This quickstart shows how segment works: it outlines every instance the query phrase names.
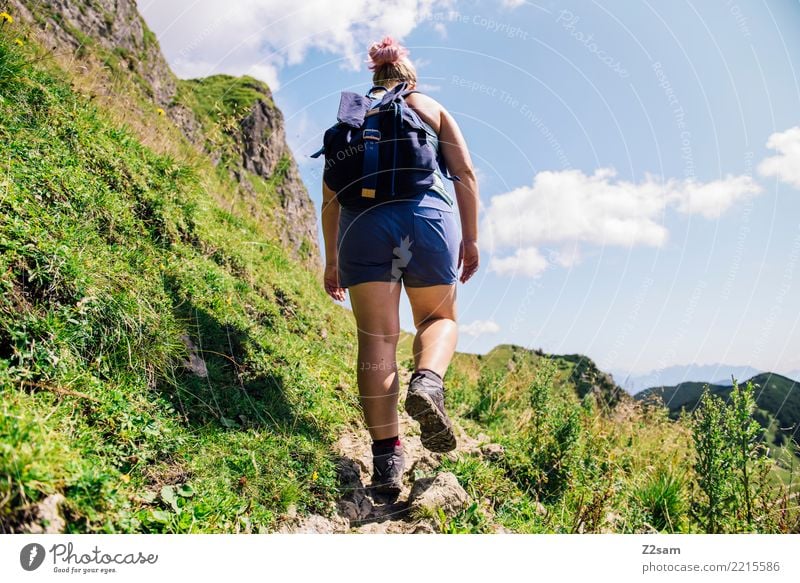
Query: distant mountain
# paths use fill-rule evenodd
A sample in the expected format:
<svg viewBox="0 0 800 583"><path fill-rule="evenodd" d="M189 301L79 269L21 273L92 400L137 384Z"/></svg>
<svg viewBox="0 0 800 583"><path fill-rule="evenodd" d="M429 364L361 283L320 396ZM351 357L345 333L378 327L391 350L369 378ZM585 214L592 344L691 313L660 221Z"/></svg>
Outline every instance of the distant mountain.
<svg viewBox="0 0 800 583"><path fill-rule="evenodd" d="M785 376L794 380L800 382L800 369L794 369L785 373L784 376Z"/></svg>
<svg viewBox="0 0 800 583"><path fill-rule="evenodd" d="M731 374L738 380L750 378L764 371L748 365L736 365L716 363L707 365L696 364L674 365L642 374L632 374L622 369L610 370L617 384L630 393L635 394L649 387L674 385L687 382L705 382L720 385L731 385ZM800 375L795 376L789 375L796 381Z"/></svg>
<svg viewBox="0 0 800 583"><path fill-rule="evenodd" d="M755 394L757 406L762 411L754 416L768 431L772 441L777 445L783 445L789 436L800 441L800 382L776 373L764 372L749 378L756 387ZM659 398L668 408L672 417L677 417L682 410L692 411L697 407L705 386L713 393L726 400L730 397L732 386L725 384L714 384L699 382L684 382L676 385L652 387L637 393L634 398L641 401L650 398ZM745 384L748 379L736 379L741 384Z"/></svg>

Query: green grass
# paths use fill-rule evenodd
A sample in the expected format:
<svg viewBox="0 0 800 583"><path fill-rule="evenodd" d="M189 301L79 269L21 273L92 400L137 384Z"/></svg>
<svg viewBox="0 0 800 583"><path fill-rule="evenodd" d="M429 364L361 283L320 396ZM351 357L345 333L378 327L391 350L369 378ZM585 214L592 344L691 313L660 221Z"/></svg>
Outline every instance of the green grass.
<svg viewBox="0 0 800 583"><path fill-rule="evenodd" d="M223 210L204 186L218 180L213 166L155 153L105 111L72 90L68 76L37 58L35 46L18 47L7 29L0 32L0 272L0 389L4 403L0 434L0 526L13 530L21 508L55 492L64 492L70 532L189 532L266 531L287 511L331 513L337 491L330 445L340 428L359 419L356 397L335 387L341 383L355 386L349 359L354 341L347 314L325 296L317 276L290 260L281 245L264 234L264 226L236 209ZM182 334L198 346L208 368L208 378L197 378L181 365L188 355Z"/></svg>
<svg viewBox="0 0 800 583"><path fill-rule="evenodd" d="M446 377L450 409L471 434L483 433L504 447L504 455L494 462L475 455L443 460L441 469L454 472L477 506L439 524L444 532L486 532L495 524L512 531L529 533L638 532L703 532L703 523L691 510L702 497L699 491L690 417L671 418L666 407L635 401L602 388L599 392L586 390L587 379L603 379L589 359L551 355L503 344L485 355L457 354ZM798 532L800 516L788 497L792 491L777 478L788 471L771 463L758 489L756 528L759 532ZM735 533L740 527L731 522L725 528ZM616 403L609 409L609 397Z"/></svg>

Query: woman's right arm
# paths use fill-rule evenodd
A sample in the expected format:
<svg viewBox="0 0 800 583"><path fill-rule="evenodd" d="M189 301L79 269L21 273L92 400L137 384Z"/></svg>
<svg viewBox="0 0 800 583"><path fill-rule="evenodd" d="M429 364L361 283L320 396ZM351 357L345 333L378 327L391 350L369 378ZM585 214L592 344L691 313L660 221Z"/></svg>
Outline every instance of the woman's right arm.
<svg viewBox="0 0 800 583"><path fill-rule="evenodd" d="M464 284L477 270L479 265L478 228L479 189L476 176L466 142L456 121L446 109L442 106L440 118L439 142L448 171L452 175L458 176L460 180L454 182L462 229L462 239L459 266L463 265L460 281Z"/></svg>
<svg viewBox="0 0 800 583"><path fill-rule="evenodd" d="M323 178L323 195L321 215L322 228L324 241L325 261L324 286L327 293L336 301L345 301L345 290L339 286L338 275L338 251L337 247L338 231L338 224L340 212L340 204L334 191L328 187Z"/></svg>

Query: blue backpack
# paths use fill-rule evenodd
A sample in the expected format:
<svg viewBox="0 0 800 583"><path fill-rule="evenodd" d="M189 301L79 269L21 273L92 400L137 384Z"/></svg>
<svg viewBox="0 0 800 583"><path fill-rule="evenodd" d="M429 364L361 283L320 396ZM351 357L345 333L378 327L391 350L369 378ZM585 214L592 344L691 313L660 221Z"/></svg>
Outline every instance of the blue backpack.
<svg viewBox="0 0 800 583"><path fill-rule="evenodd" d="M397 199L413 198L433 186L437 165L442 175L451 180L459 180L458 176L450 176L440 152L436 151L428 136L429 132L418 115L405 101L405 96L418 91L406 89L408 83L402 82L389 90L381 86L373 86L365 96L347 91L341 93L337 123L325 131L322 148L310 156L315 159L324 153L325 159L323 178L328 187L334 191L341 205L353 208L364 208ZM371 96L378 90L385 91L375 99Z"/></svg>

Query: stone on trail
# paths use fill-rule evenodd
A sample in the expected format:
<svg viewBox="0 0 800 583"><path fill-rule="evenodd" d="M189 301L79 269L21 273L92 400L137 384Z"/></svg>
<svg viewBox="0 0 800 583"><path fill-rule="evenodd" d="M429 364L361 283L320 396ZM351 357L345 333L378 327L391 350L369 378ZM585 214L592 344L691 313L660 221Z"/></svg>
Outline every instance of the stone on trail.
<svg viewBox="0 0 800 583"><path fill-rule="evenodd" d="M450 472L442 472L431 478L423 478L416 481L409 496L409 507L413 515L423 510L434 511L440 508L448 516L452 516L467 506L469 498L466 492L459 483L455 475Z"/></svg>

